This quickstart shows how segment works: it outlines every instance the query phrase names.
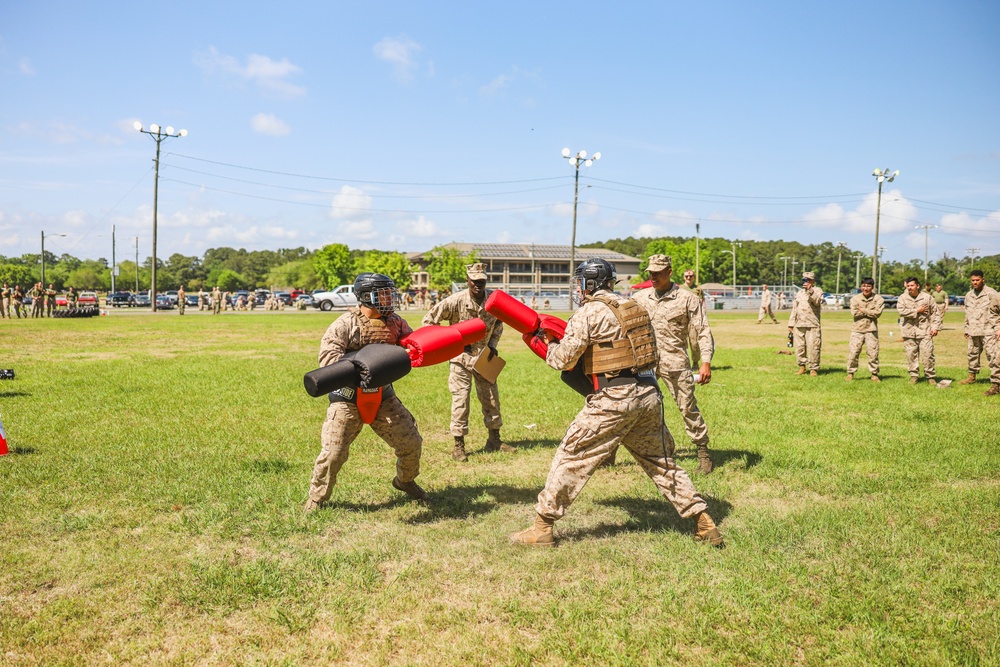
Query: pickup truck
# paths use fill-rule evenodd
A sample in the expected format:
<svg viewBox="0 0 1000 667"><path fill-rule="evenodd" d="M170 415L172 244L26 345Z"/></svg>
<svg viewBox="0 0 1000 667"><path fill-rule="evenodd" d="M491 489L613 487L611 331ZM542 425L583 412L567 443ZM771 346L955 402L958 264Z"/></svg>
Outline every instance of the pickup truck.
<svg viewBox="0 0 1000 667"><path fill-rule="evenodd" d="M78 307L94 306L98 306L98 298L96 292L90 291L83 291L79 293L78 302Z"/></svg>
<svg viewBox="0 0 1000 667"><path fill-rule="evenodd" d="M341 285L333 290L322 292L315 292L313 295L313 306L323 311L330 311L335 308L342 309L347 309L357 306L357 299L353 291L353 285Z"/></svg>

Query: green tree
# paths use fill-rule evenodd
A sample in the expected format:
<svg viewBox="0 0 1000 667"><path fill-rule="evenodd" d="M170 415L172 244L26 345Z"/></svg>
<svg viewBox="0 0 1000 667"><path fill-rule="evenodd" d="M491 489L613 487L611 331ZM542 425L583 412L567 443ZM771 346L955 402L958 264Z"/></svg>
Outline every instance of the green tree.
<svg viewBox="0 0 1000 667"><path fill-rule="evenodd" d="M450 289L453 283L466 283L466 265L479 261L474 251L467 254L463 253L457 249L444 246L437 246L429 252L430 258L427 269L430 287L437 290Z"/></svg>
<svg viewBox="0 0 1000 667"><path fill-rule="evenodd" d="M388 252L373 250L365 253L358 261L356 265L358 273L369 271L386 275L393 279L398 289L402 291L408 289L411 283L411 275L415 267L409 262L404 254L392 251Z"/></svg>
<svg viewBox="0 0 1000 667"><path fill-rule="evenodd" d="M213 285L218 285L221 290L233 292L241 289L247 285L247 280L243 275L228 269L220 271Z"/></svg>
<svg viewBox="0 0 1000 667"><path fill-rule="evenodd" d="M315 252L312 259L313 265L322 287L333 289L340 285L352 283L355 277L355 263L348 246L341 244L330 244Z"/></svg>
<svg viewBox="0 0 1000 667"><path fill-rule="evenodd" d="M268 285L283 288L296 288L306 290L311 290L320 286L320 282L311 259L298 259L272 268L267 277Z"/></svg>
<svg viewBox="0 0 1000 667"><path fill-rule="evenodd" d="M0 283L6 282L12 288L16 285L20 285L24 288L37 281L33 280L31 269L26 266L18 264L0 264Z"/></svg>
<svg viewBox="0 0 1000 667"><path fill-rule="evenodd" d="M100 273L92 267L88 266L83 266L70 272L67 279L67 284L79 290L97 290L104 288L104 280Z"/></svg>

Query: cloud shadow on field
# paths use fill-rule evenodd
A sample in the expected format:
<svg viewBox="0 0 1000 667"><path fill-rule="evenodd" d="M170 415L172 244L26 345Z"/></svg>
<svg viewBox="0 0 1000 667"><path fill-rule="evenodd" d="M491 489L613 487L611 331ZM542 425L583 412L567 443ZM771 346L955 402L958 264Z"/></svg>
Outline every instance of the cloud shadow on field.
<svg viewBox="0 0 1000 667"><path fill-rule="evenodd" d="M569 539L579 539L593 537L610 537L623 533L639 531L675 531L686 535L694 532L694 520L681 518L672 506L662 497L646 499L622 497L596 501L595 504L617 508L629 514L630 518L623 524L604 524L577 530L568 530L560 536ZM726 501L709 497L705 497L709 513L720 528L731 511L732 505Z"/></svg>

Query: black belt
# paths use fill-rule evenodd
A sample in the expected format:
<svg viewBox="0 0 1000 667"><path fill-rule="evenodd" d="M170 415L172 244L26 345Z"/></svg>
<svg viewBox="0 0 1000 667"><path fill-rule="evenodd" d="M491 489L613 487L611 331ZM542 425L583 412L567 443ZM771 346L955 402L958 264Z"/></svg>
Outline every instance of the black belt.
<svg viewBox="0 0 1000 667"><path fill-rule="evenodd" d="M652 386L657 386L657 381L653 370L648 370L635 373L629 370L624 370L613 376L598 374L593 375L595 391L598 391L608 387L638 384Z"/></svg>

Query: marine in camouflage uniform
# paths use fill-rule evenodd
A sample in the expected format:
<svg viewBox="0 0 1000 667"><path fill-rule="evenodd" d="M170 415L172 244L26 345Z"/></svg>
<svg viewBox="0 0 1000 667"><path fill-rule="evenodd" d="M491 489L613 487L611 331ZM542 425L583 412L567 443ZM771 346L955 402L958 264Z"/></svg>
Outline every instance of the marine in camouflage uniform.
<svg viewBox="0 0 1000 667"><path fill-rule="evenodd" d="M943 327L943 319L948 309L949 301L949 295L942 288L942 284L937 284L934 291L931 292L931 295L939 312L939 318L941 321Z"/></svg>
<svg viewBox="0 0 1000 667"><path fill-rule="evenodd" d="M481 405L484 424L489 433L484 450L512 452L516 449L501 442L500 432L502 421L498 385L490 382L474 371L474 365L480 355L486 353L491 358L497 354L496 349L503 332L503 324L494 316L486 312L483 306L490 293L486 288L487 277L485 264L475 263L467 266L467 289L456 293L442 300L422 318L423 326L436 325L445 319L454 324L476 318L482 319L486 326L486 334L483 339L466 347L464 353L450 360L448 385L452 398L450 431L454 439L453 458L458 461L467 461L465 437L468 433L471 385L475 385L477 397Z"/></svg>
<svg viewBox="0 0 1000 667"><path fill-rule="evenodd" d="M658 355L657 375L662 379L682 416L688 436L697 449L699 461L699 472L710 473L714 469L709 450L709 436L707 426L698 406L695 394L695 382L687 354L688 331L693 328L697 333L701 355L698 383L705 385L711 380L711 362L714 352L714 343L702 302L696 295L671 281L672 262L670 257L661 254L650 256L648 266L653 286L638 292L633 299L647 311L655 332Z"/></svg>
<svg viewBox="0 0 1000 667"><path fill-rule="evenodd" d="M985 284L982 270L975 269L969 274L972 287L965 297L965 315L964 334L967 341L968 365L968 377L958 384L971 384L975 382L980 366L982 354L985 350L990 374L990 387L984 394L988 396L1000 394L1000 293Z"/></svg>
<svg viewBox="0 0 1000 667"><path fill-rule="evenodd" d="M52 317L56 306L57 291L54 288L53 284L50 283L49 287L45 291L45 309L47 317Z"/></svg>
<svg viewBox="0 0 1000 667"><path fill-rule="evenodd" d="M849 352L847 364L847 381L853 380L858 368L860 354L862 347L866 348L868 359L868 369L874 382L880 382L879 373L879 350L878 319L884 311L884 299L879 295L874 293L874 279L866 276L861 283L862 292L852 297L850 304L853 321L849 344Z"/></svg>
<svg viewBox="0 0 1000 667"><path fill-rule="evenodd" d="M691 370L695 370L699 368L701 364L701 351L698 333L693 326L688 329L688 338L687 343L690 349ZM694 271L689 269L684 272L683 276L684 282L679 285L680 288L694 294L704 307L704 297L702 289L695 285L695 276Z"/></svg>
<svg viewBox="0 0 1000 667"><path fill-rule="evenodd" d="M337 318L324 334L320 345L319 364L322 368L340 360L345 353L373 344L394 344L412 332L411 327L394 311L398 306L398 293L391 279L381 274L364 273L356 279L354 291L361 304ZM329 498L341 469L348 458L350 445L356 438L364 425L355 401L356 389L352 391L339 390L330 394L331 401L322 430L322 450L315 464L305 511L313 511ZM396 476L392 482L394 487L419 500L427 500L427 495L414 481L419 474L422 440L412 414L403 406L390 384L382 388L382 402L370 426L377 435L394 449L396 456Z"/></svg>
<svg viewBox="0 0 1000 667"><path fill-rule="evenodd" d="M774 315L772 307L772 295L766 284L762 285L761 302L759 310L757 323L759 324L764 318L765 316L769 316L773 323L777 324L778 322Z"/></svg>
<svg viewBox="0 0 1000 667"><path fill-rule="evenodd" d="M177 304L179 315L183 316L185 314L186 302L186 294L182 285L179 289L178 292Z"/></svg>
<svg viewBox="0 0 1000 667"><path fill-rule="evenodd" d="M824 302L822 290L815 285L815 276L813 272L804 272L803 277L803 289L798 292L793 301L789 319L788 328L792 333L798 367L797 375L805 374L808 368L809 376L817 376L820 365L822 334L820 321L822 306Z"/></svg>
<svg viewBox="0 0 1000 667"><path fill-rule="evenodd" d="M590 259L582 263L576 270L577 290L584 297L582 306L569 318L563 339L557 343L548 333L547 364L558 370L570 370L581 360L588 375L593 377L596 388L569 427L555 454L544 488L538 496L535 521L532 527L509 536L514 543L539 546L552 546L555 540L552 531L553 523L562 517L603 460L618 446L626 447L663 495L683 517L697 519L695 539L722 547L723 539L707 511L707 506L684 470L676 465L671 457L672 439L662 419L662 398L655 377L657 358L655 338L647 313L635 302L610 291L616 278L613 266L604 260Z"/></svg>
<svg viewBox="0 0 1000 667"><path fill-rule="evenodd" d="M29 293L32 298L31 318L41 318L44 314L44 303L45 291L42 286L42 283L36 283Z"/></svg>
<svg viewBox="0 0 1000 667"><path fill-rule="evenodd" d="M0 319L4 318L11 319L12 317L10 310L12 291L7 283L3 283L2 289L0 289Z"/></svg>
<svg viewBox="0 0 1000 667"><path fill-rule="evenodd" d="M77 308L78 302L78 296L75 291L74 288L70 287L67 292L67 309L73 309Z"/></svg>
<svg viewBox="0 0 1000 667"><path fill-rule="evenodd" d="M211 294L211 299L212 301L211 305L213 314L220 314L223 305L223 301L222 294L217 286L213 290Z"/></svg>
<svg viewBox="0 0 1000 667"><path fill-rule="evenodd" d="M940 319L932 297L927 292L921 292L919 280L912 276L905 281L907 290L898 298L897 309L901 318L901 331L911 384L916 384L918 380L920 363L923 363L925 377L932 386L936 384L935 373L934 338L940 328Z"/></svg>
<svg viewBox="0 0 1000 667"><path fill-rule="evenodd" d="M15 313L19 320L22 317L27 318L27 313L23 301L24 295L20 285L15 285L11 298L13 303Z"/></svg>

